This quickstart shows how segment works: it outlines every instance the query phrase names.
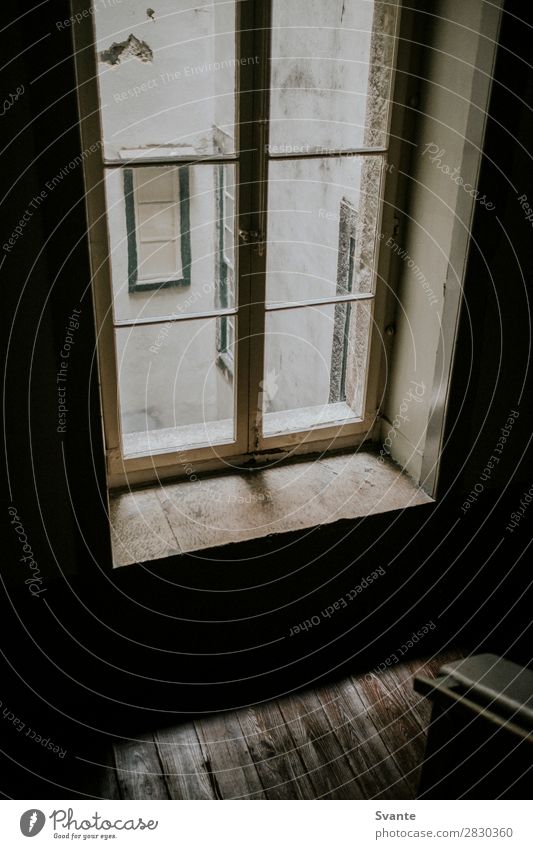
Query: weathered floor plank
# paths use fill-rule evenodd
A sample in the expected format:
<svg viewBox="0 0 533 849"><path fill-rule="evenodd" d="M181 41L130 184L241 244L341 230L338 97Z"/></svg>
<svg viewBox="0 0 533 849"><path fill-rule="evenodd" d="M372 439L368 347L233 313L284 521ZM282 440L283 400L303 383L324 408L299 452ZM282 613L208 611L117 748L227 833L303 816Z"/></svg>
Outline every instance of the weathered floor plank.
<svg viewBox="0 0 533 849"><path fill-rule="evenodd" d="M309 799L314 797L314 789L306 774L305 768L292 739L279 708L275 702L253 707L239 712L239 720L252 757L265 790L266 799Z"/></svg>
<svg viewBox="0 0 533 849"><path fill-rule="evenodd" d="M425 751L426 729L422 726L413 712L409 701L390 678L385 684L384 676L369 674L351 680L360 696L372 720L378 729L391 755L414 790L418 785L420 770Z"/></svg>
<svg viewBox="0 0 533 849"><path fill-rule="evenodd" d="M341 683L318 689L317 693L336 736L350 763L359 785L367 798L398 799L412 798L413 792L390 753L357 692L352 688Z"/></svg>
<svg viewBox="0 0 533 849"><path fill-rule="evenodd" d="M215 786L212 784L195 727L191 722L179 727L156 731L155 738L160 759L168 788L172 799L181 800L212 800L217 798Z"/></svg>
<svg viewBox="0 0 533 849"><path fill-rule="evenodd" d="M134 741L130 741L115 747L115 754L117 770L117 777L122 799L139 800L161 800L170 798L167 785L162 774L163 770L159 758L155 741L152 737L147 735L145 738Z"/></svg>
<svg viewBox="0 0 533 849"><path fill-rule="evenodd" d="M325 713L316 693L310 691L280 701L280 709L304 764L315 791L315 798L342 799L362 799L366 797L357 782L348 760L330 726Z"/></svg>
<svg viewBox="0 0 533 849"><path fill-rule="evenodd" d="M266 799L256 766L253 762L236 713L225 713L195 721L195 726L210 779L218 797L222 799L236 799L245 798Z"/></svg>
<svg viewBox="0 0 533 849"><path fill-rule="evenodd" d="M114 750L111 746L109 750L106 754L104 761L100 770L96 795L103 799L113 800L117 800L121 799L121 794L116 767L115 754Z"/></svg>

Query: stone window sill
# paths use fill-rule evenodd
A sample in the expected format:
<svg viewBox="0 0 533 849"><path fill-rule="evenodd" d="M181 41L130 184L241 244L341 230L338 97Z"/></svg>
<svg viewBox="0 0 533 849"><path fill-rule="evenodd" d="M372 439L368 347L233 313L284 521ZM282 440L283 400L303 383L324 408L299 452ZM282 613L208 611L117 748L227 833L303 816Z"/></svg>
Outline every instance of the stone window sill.
<svg viewBox="0 0 533 849"><path fill-rule="evenodd" d="M228 544L328 524L341 519L349 519L431 503L432 499L397 466L373 452L360 450L352 452L226 474L191 482L163 483L146 489L110 495L110 517L114 567L142 563Z"/></svg>

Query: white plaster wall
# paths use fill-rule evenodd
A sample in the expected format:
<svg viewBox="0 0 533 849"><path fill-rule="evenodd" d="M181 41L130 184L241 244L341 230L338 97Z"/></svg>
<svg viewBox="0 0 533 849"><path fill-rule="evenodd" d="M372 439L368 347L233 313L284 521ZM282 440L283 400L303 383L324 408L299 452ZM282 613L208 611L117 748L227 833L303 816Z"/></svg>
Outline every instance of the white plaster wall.
<svg viewBox="0 0 533 849"><path fill-rule="evenodd" d="M214 49L215 63L220 63L220 70L214 71L214 123L228 138L226 144L222 148L226 154L234 152L235 132L235 102L236 70L231 61L236 58L235 47L235 3L227 2L216 3L214 10L214 30L216 34L214 42ZM255 57L243 57L240 62L250 62L255 63Z"/></svg>
<svg viewBox="0 0 533 849"><path fill-rule="evenodd" d="M364 134L370 50L370 41L374 3L362 0L274 0L273 15L272 54L271 143L276 146L295 145L304 149L317 147L336 148L361 146Z"/></svg>
<svg viewBox="0 0 533 849"><path fill-rule="evenodd" d="M119 400L124 433L128 433L216 421L232 417L232 404L221 410L217 384L222 379L215 363L215 319L167 324L160 328L153 326L141 326L117 329L117 360L120 387ZM162 328L164 332L157 354L150 350Z"/></svg>
<svg viewBox="0 0 533 849"><path fill-rule="evenodd" d="M126 0L113 4L113 0L106 0L106 4L95 3L95 24L98 55L116 43L121 43L132 35L149 46L153 54L153 60L144 62L132 56L114 66L99 60L98 67L105 154L106 158L113 161L121 158L121 151L169 145L181 146L184 153L208 154L213 152L213 126L215 122L215 86L219 103L219 119L229 124L233 111L233 76L231 71L222 73L214 65L222 59L235 60L234 40L230 34L215 38L215 4L209 0L198 0L194 3L184 0L163 0L157 3L153 18L147 16L147 0Z"/></svg>

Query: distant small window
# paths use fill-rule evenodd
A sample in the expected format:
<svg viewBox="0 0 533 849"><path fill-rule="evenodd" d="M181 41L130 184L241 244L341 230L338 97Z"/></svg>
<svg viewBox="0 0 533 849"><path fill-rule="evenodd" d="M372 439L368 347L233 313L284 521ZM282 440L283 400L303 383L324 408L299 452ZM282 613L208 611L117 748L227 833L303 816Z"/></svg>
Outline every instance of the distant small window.
<svg viewBox="0 0 533 849"><path fill-rule="evenodd" d="M218 171L218 189L219 207L218 224L219 244L217 277L217 307L226 308L234 303L235 297L235 203L234 188L231 181L227 179L227 166L221 165ZM230 375L234 373L235 316L222 316L218 319L217 338L218 365Z"/></svg>
<svg viewBox="0 0 533 849"><path fill-rule="evenodd" d="M340 205L338 254L336 295L351 295L354 290L354 278L357 229L357 209L344 197ZM351 306L349 302L335 304L334 326L331 365L329 403L338 403L346 400L346 366L348 349L351 315Z"/></svg>
<svg viewBox="0 0 533 849"><path fill-rule="evenodd" d="M172 286L189 286L191 281L190 268L191 257L189 211L189 172L187 167L167 168L148 167L124 170L124 182L128 244L128 269L129 291L133 292Z"/></svg>

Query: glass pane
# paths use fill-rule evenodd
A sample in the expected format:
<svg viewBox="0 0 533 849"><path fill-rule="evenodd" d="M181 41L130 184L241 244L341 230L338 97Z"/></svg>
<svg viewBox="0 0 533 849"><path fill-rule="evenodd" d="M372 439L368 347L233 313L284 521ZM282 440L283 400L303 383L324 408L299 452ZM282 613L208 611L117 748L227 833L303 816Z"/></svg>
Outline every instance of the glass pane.
<svg viewBox="0 0 533 849"><path fill-rule="evenodd" d="M309 152L385 145L394 47L394 36L397 5L395 1L375 2L368 0L273 0L271 125L270 134L271 153Z"/></svg>
<svg viewBox="0 0 533 849"><path fill-rule="evenodd" d="M308 299L332 297L349 293L371 293L373 288L382 165L382 156L362 156L271 161L269 167L268 228L266 302L293 302Z"/></svg>
<svg viewBox="0 0 533 849"><path fill-rule="evenodd" d="M178 212L175 204L170 205L165 202L160 203L138 203L138 230L140 238L144 241L151 240L166 240L173 239L179 229L179 216L175 214Z"/></svg>
<svg viewBox="0 0 533 849"><path fill-rule="evenodd" d="M143 281L149 282L163 280L170 280L180 273L181 266L174 241L166 242L152 242L140 244L138 257L139 265L139 278Z"/></svg>
<svg viewBox="0 0 533 849"><path fill-rule="evenodd" d="M221 308L233 308L235 304L235 254L234 250L235 228L232 199L236 193L236 166L207 164L190 166L153 166L106 170L106 189L114 317L116 321L206 312ZM232 205L228 211L228 197Z"/></svg>
<svg viewBox="0 0 533 849"><path fill-rule="evenodd" d="M372 309L370 300L332 305L270 312L266 316L265 357L265 372L260 395L264 417L263 431L266 436L307 429L321 425L341 424L363 418L370 331L372 320Z"/></svg>
<svg viewBox="0 0 533 849"><path fill-rule="evenodd" d="M104 155L106 161L141 160L232 154L235 149L235 75L237 66L235 48L235 0L198 0L194 4L186 0L163 0L153 9L147 7L146 0L129 0L122 2L93 0Z"/></svg>
<svg viewBox="0 0 533 849"><path fill-rule="evenodd" d="M120 328L116 330L120 412L125 454L146 453L172 448L186 448L203 444L216 444L234 441L234 370L222 361L219 318ZM226 339L226 344L233 364L233 340Z"/></svg>

